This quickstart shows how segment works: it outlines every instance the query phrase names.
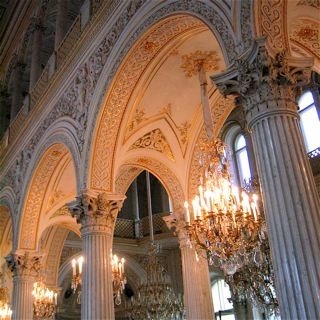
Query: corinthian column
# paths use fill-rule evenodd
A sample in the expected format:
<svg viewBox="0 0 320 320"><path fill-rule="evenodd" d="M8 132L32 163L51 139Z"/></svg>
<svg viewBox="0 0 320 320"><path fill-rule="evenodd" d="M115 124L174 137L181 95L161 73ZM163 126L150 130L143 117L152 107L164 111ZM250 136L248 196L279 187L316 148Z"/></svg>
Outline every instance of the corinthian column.
<svg viewBox="0 0 320 320"><path fill-rule="evenodd" d="M184 296L184 305L186 312L186 318L191 320L196 319L213 319L214 316L209 275L208 264L207 260L201 256L197 256L196 252L190 245L189 239L186 231L184 222L178 220L176 215L172 214L163 218L167 225L178 237L181 253Z"/></svg>
<svg viewBox="0 0 320 320"><path fill-rule="evenodd" d="M13 253L6 257L7 264L9 268L13 273L13 311L12 320L28 320L33 319L33 298L32 293L33 289L33 285L39 273L41 265L40 261L40 257L32 253L27 252L23 253Z"/></svg>
<svg viewBox="0 0 320 320"><path fill-rule="evenodd" d="M97 197L93 197L85 193L73 203L68 204L73 214L77 219L77 222L81 224L82 250L83 250L84 262L82 277L82 285L81 318L85 320L90 319L114 319L113 289L112 286L112 272L110 256L112 248L114 226L117 215L122 206L124 196L113 195L105 193L101 193Z"/></svg>
<svg viewBox="0 0 320 320"><path fill-rule="evenodd" d="M257 159L257 167L261 185L272 256L277 283L277 292L280 304L281 319L320 319L320 265L319 261L320 253L320 206L315 184L304 146L299 125L299 116L297 112L296 98L299 86L305 85L309 81L312 59L293 58L289 57L283 52L271 58L266 51L263 40L258 40L248 52L241 56L231 68L224 73L212 78L215 83L224 95L235 95L246 111L248 126L252 133L254 151Z"/></svg>

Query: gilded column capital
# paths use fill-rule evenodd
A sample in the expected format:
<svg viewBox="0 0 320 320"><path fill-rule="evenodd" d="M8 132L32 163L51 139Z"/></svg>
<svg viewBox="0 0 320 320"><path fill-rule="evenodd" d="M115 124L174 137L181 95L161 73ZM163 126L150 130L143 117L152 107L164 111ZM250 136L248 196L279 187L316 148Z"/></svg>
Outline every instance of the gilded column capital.
<svg viewBox="0 0 320 320"><path fill-rule="evenodd" d="M121 209L125 196L106 193L101 193L96 196L85 193L80 196L76 198L74 202L67 204L70 210L73 217L75 217L78 223L81 224L81 231L83 235L87 233L98 232L106 232L111 234L114 228L114 224L118 213Z"/></svg>
<svg viewBox="0 0 320 320"><path fill-rule="evenodd" d="M300 92L301 88L307 84L310 80L311 72L311 68L313 64L313 58L297 58L290 56L287 50L279 52L274 56L269 55L265 45L265 38L260 38L253 42L253 46L240 56L228 70L218 75L210 77L223 95L226 96L230 95L236 97L236 103L241 104L246 111L249 125L262 116L263 117L266 113L282 111L293 112L296 116L296 97Z"/></svg>
<svg viewBox="0 0 320 320"><path fill-rule="evenodd" d="M31 252L25 252L17 253L19 252L15 253L12 253L8 255L5 259L7 263L8 268L13 272L14 276L27 276L36 277L39 275L41 267L41 256L35 253Z"/></svg>

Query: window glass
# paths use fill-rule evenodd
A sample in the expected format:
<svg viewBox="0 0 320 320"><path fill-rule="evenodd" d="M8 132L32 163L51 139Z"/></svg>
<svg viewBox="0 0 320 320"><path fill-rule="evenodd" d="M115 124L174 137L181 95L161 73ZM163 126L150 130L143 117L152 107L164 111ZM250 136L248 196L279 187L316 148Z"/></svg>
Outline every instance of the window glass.
<svg viewBox="0 0 320 320"><path fill-rule="evenodd" d="M245 139L243 135L238 135L238 136L235 143L235 149L236 151L240 149L245 147L246 145Z"/></svg>
<svg viewBox="0 0 320 320"><path fill-rule="evenodd" d="M241 185L243 185L245 179L247 181L251 178L251 174L248 156L246 148L246 142L244 136L241 134L239 134L235 141L235 149L236 159L238 170L240 182Z"/></svg>
<svg viewBox="0 0 320 320"><path fill-rule="evenodd" d="M316 149L320 146L320 123L318 115L311 92L310 91L303 94L299 100L299 105L300 111L299 111L303 136L307 152L310 152Z"/></svg>
<svg viewBox="0 0 320 320"><path fill-rule="evenodd" d="M314 100L311 92L309 91L308 91L301 96L299 100L299 107L300 111L301 111L312 104L314 104Z"/></svg>
<svg viewBox="0 0 320 320"><path fill-rule="evenodd" d="M227 299L231 299L231 295L229 287L222 278L213 284L212 288L213 306L214 304L215 313L218 319L220 318L226 320L233 320L235 319L233 313L233 304ZM221 311L226 311L227 310L230 312L223 312Z"/></svg>

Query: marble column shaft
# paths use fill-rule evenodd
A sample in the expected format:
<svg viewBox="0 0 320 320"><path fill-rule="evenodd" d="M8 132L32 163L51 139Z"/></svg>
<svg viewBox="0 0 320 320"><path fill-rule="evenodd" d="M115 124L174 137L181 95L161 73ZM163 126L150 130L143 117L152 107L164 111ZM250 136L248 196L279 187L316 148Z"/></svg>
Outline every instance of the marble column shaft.
<svg viewBox="0 0 320 320"><path fill-rule="evenodd" d="M132 194L132 208L134 216L134 228L135 238L139 239L140 237L140 225L139 208L138 190L137 185L137 179L135 179L132 184L131 188Z"/></svg>
<svg viewBox="0 0 320 320"><path fill-rule="evenodd" d="M95 228L90 228L91 230L84 231L82 227L81 233L82 235L82 247L85 260L83 267L82 286L82 295L81 318L84 319L114 319L113 295L112 282L112 273L110 260L109 256L112 249L112 235L108 234L106 228L102 226L98 226Z"/></svg>
<svg viewBox="0 0 320 320"><path fill-rule="evenodd" d="M11 99L10 118L11 123L15 118L19 111L22 105L22 90L21 86L22 80L22 74L25 68L25 64L18 62L15 66L13 71L11 83L10 87L11 87Z"/></svg>
<svg viewBox="0 0 320 320"><path fill-rule="evenodd" d="M93 319L110 320L114 319L114 303L113 298L112 275L111 258L113 237L114 225L117 214L121 208L124 197L120 197L103 193L95 197L85 194L78 198L76 203L68 204L77 220L81 225L82 246L84 259L82 279L82 292L81 319L86 320Z"/></svg>
<svg viewBox="0 0 320 320"><path fill-rule="evenodd" d="M33 320L33 297L32 295L33 285L39 273L41 265L40 262L40 257L29 253L25 253L23 254L11 254L5 258L9 268L13 273L13 309L12 320Z"/></svg>
<svg viewBox="0 0 320 320"><path fill-rule="evenodd" d="M298 87L306 84L310 75L311 61L306 58L302 59L289 57L285 52L280 53L273 58L268 55L263 43L259 39L248 53L240 58L237 66L233 67L224 74L213 77L214 81L223 93L236 95L238 100L246 110L248 125L252 133L253 143L261 185L273 264L275 271L277 291L282 319L320 319L320 265L319 261L320 253L320 206L315 184L302 139L297 111L296 98Z"/></svg>
<svg viewBox="0 0 320 320"><path fill-rule="evenodd" d="M184 305L186 312L186 319L190 320L197 319L202 320L213 319L214 315L213 305L211 293L208 264L207 260L202 257L197 258L197 254L194 248L191 247L185 227L185 222L178 219L176 213L163 218L169 229L173 230L178 236L181 253L184 300Z"/></svg>
<svg viewBox="0 0 320 320"><path fill-rule="evenodd" d="M41 61L41 55L42 37L44 28L43 27L39 21L36 21L33 28L32 43L31 63L30 68L30 75L29 90L31 91L35 84L39 78L42 72Z"/></svg>

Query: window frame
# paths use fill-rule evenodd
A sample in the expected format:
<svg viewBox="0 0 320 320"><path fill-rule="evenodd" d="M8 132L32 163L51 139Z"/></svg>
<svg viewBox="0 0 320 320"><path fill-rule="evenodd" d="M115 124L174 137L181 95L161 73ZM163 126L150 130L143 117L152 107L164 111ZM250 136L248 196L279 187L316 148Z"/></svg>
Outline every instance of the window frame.
<svg viewBox="0 0 320 320"><path fill-rule="evenodd" d="M307 112L314 108L316 112L318 117L319 125L320 127L320 113L319 104L318 106L319 99L317 99L317 92L316 92L311 88L306 88L302 93L297 100L298 111L299 117L299 122L301 134L303 139L303 143L307 154L309 158L319 157L320 153L320 141L319 144L316 148L312 150L308 150L308 140L304 130L305 125L302 119L301 115L302 115ZM301 98L308 93L312 94L313 101L312 103L306 106L301 110L300 104L299 103Z"/></svg>

